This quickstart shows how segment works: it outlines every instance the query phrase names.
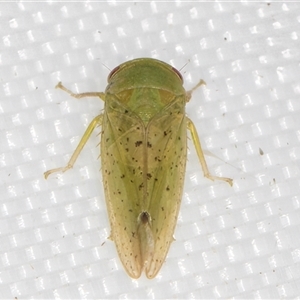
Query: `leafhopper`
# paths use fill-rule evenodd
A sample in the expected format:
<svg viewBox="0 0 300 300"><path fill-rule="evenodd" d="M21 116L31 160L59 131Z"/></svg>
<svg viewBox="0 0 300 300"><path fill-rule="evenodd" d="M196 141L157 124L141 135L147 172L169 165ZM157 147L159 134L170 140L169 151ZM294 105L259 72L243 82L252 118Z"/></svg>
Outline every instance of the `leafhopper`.
<svg viewBox="0 0 300 300"><path fill-rule="evenodd" d="M181 202L185 173L187 154L187 129L189 130L205 177L213 180L220 179L232 185L232 179L223 177L212 176L209 172L194 123L185 115L185 105L190 100L192 92L205 82L201 81L190 91L185 91L181 74L173 67L161 61L149 58L140 58L123 63L111 71L108 77L108 84L105 92L92 92L76 94L67 89L60 83L56 86L76 98L91 97L98 97L105 102L104 111L92 120L68 163L65 167L53 169L44 173L46 179L51 173L60 171L64 172L73 167L77 158L93 131L98 125L102 127L101 136L101 153L102 175L107 207L111 229L110 239L114 241L121 261L128 274L133 278L139 278L143 270L148 278L154 278L160 270L165 259L172 241Z"/></svg>

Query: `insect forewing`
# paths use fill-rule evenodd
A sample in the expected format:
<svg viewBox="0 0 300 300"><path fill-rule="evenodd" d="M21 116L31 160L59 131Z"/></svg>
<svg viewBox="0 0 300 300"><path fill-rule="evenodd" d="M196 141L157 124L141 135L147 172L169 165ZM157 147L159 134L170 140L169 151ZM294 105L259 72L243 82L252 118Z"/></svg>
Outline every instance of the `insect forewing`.
<svg viewBox="0 0 300 300"><path fill-rule="evenodd" d="M138 278L142 271L143 266L140 249L140 242L137 235L137 222L141 209L141 199L143 199L143 189L141 186L143 183L143 177L141 173L142 165L137 158L143 157L143 148L138 141L143 141L144 133L139 120L129 111L125 115L123 110L118 104L116 108L106 108L103 121L103 131L101 139L101 156L102 162L103 182L106 195L106 202L108 210L111 227L111 238L115 243L121 260L130 276L134 278Z"/></svg>
<svg viewBox="0 0 300 300"><path fill-rule="evenodd" d="M184 102L185 104L184 94L176 97L172 103L168 106L150 122L148 130L148 143L152 146L148 150L148 184L147 192L148 196L148 213L152 216L151 225L155 244L153 254L151 259L146 266L145 272L147 277L151 278L155 277L162 265L168 252L170 245L173 240L173 235L181 202L186 162L186 121L184 111Z"/></svg>

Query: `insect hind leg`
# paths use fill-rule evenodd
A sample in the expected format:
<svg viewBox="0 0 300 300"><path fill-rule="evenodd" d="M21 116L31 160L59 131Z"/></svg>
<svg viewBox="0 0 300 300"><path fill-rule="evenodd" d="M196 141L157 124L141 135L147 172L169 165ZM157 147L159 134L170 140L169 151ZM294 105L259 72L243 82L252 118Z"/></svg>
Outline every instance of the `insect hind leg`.
<svg viewBox="0 0 300 300"><path fill-rule="evenodd" d="M212 180L222 180L226 182L231 186L233 185L233 180L229 178L225 177L220 177L211 175L208 168L201 145L199 137L195 126L192 121L188 118L187 119L187 127L191 133L192 139L193 142L203 171L205 177L206 177Z"/></svg>

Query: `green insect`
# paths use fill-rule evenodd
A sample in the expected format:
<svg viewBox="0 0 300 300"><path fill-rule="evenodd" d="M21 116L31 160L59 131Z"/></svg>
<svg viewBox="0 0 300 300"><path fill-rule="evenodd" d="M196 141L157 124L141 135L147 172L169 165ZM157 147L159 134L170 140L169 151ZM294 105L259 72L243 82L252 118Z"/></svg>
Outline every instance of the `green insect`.
<svg viewBox="0 0 300 300"><path fill-rule="evenodd" d="M68 163L65 167L50 170L45 173L45 179L52 173L59 171L64 172L72 167L95 127L101 124L101 154L102 174L106 200L111 229L111 238L115 243L121 261L128 274L133 278L139 278L143 270L148 278L155 278L164 262L173 238L182 196L187 156L187 129L190 131L205 177L212 179L221 179L232 185L232 178L210 176L195 126L185 113L185 105L190 100L192 91L205 82L201 81L190 91L185 91L181 74L173 67L161 61L149 58L140 58L122 64L112 70L108 77L108 83L105 93L98 92L74 94L60 83L56 86L76 98L96 96L101 98L105 103L104 112L93 119Z"/></svg>

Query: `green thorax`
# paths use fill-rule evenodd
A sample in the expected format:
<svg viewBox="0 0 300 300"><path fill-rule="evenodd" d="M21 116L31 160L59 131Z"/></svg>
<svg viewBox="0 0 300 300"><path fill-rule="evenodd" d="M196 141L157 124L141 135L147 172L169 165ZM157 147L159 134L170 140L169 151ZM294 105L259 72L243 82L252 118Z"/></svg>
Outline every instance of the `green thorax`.
<svg viewBox="0 0 300 300"><path fill-rule="evenodd" d="M185 91L182 85L183 83L180 73L171 66L158 60L147 58L142 58L130 61L120 65L111 72L108 79L108 85L106 91L107 96L111 95L117 98L121 105L140 117L146 125L150 119L175 100L182 101L185 105ZM107 97L108 102L109 97Z"/></svg>

